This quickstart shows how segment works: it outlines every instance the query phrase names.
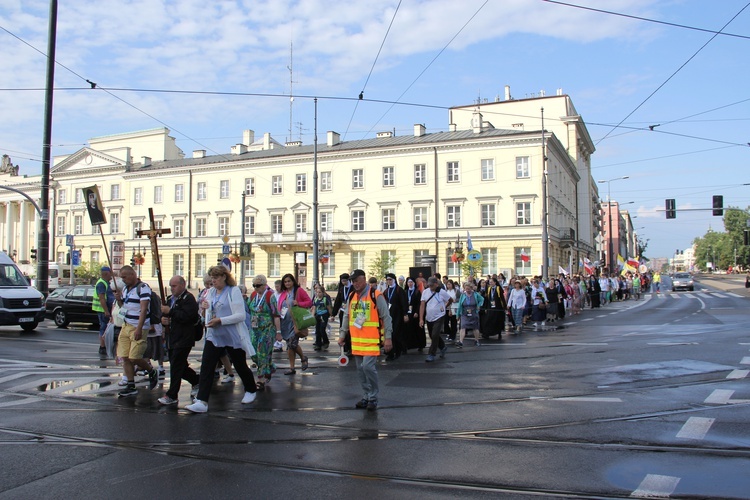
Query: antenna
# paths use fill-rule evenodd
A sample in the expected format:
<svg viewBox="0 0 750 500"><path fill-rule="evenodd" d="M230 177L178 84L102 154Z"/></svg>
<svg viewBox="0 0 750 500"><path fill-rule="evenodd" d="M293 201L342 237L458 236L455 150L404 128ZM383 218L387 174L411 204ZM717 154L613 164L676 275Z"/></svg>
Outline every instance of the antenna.
<svg viewBox="0 0 750 500"><path fill-rule="evenodd" d="M303 131L307 131L310 129L304 128L303 127L303 123L299 121L294 123L297 127L298 128L299 140L301 143L302 139Z"/></svg>
<svg viewBox="0 0 750 500"><path fill-rule="evenodd" d="M289 71L290 75L290 88L289 86L290 104L289 127L288 131L287 142L292 142L293 124L293 105L294 101L293 90L293 85L295 82L293 79L293 43L290 39L290 64L286 67Z"/></svg>

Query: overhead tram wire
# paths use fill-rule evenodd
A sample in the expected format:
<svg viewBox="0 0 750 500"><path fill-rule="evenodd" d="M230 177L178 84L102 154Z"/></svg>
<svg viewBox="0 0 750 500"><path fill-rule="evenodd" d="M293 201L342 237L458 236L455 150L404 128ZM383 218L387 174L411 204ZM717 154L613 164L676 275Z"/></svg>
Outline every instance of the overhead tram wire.
<svg viewBox="0 0 750 500"><path fill-rule="evenodd" d="M750 143L739 143L690 135L656 129L657 128L652 129L648 127L630 127L619 124L614 126L610 124L593 122L587 122L588 125L597 126L612 127L612 131L619 128L630 129L636 131L641 131L652 132L674 136L699 140L740 147L750 147ZM600 141L604 139L603 137Z"/></svg>
<svg viewBox="0 0 750 500"><path fill-rule="evenodd" d="M458 31L438 53L401 94L391 105L368 131L363 138L370 134L372 131L391 110L397 104L399 104L401 99L431 66L457 37L479 13L487 4L490 0L486 0L465 23Z"/></svg>
<svg viewBox="0 0 750 500"><path fill-rule="evenodd" d="M750 5L749 3L743 6L723 27L708 40L696 51L676 70L662 83L625 117L602 138L595 143L598 144L607 138L611 133L631 116L662 88L675 76L713 40Z"/></svg>
<svg viewBox="0 0 750 500"><path fill-rule="evenodd" d="M726 36L744 39L750 39L750 36L711 30L682 24L664 21L638 16L600 9L574 4L564 2L556 0L541 0L545 2L578 9L601 13L637 20L685 29Z"/></svg>
<svg viewBox="0 0 750 500"><path fill-rule="evenodd" d="M400 0L395 10L391 20L372 65L362 89L359 95L343 136L344 140L345 140L354 117L358 108L359 102L364 99L364 93L365 91L380 55L391 29L401 5L402 0Z"/></svg>

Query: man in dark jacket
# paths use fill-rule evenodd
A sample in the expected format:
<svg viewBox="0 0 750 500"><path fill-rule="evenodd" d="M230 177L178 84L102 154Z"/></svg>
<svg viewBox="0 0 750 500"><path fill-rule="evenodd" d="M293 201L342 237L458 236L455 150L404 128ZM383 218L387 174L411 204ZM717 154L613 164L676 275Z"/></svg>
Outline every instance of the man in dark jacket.
<svg viewBox="0 0 750 500"><path fill-rule="evenodd" d="M186 290L186 282L183 277L178 275L171 278L169 284L172 294L162 306L162 324L170 330L166 338L170 365L170 385L165 396L158 399L159 403L166 405L176 405L181 382L182 378L191 384L191 396L196 395L200 376L188 365L188 357L195 342L195 333L197 328L202 328L198 307L195 297Z"/></svg>
<svg viewBox="0 0 750 500"><path fill-rule="evenodd" d="M409 321L408 310L408 304L406 292L396 283L396 275L392 273L385 274L387 287L383 293L388 304L392 325L392 335L393 347L386 357L386 361L392 361L398 358L406 348L405 339L405 322Z"/></svg>

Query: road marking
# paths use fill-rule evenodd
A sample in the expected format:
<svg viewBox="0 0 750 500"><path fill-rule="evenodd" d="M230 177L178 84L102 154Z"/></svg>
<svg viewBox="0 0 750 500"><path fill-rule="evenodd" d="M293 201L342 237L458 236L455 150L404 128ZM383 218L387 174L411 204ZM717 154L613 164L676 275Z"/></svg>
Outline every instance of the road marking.
<svg viewBox="0 0 750 500"><path fill-rule="evenodd" d="M675 490L680 480L680 477L666 476L662 475L648 474L642 481L637 489L631 493L630 497L635 498L662 498L669 497Z"/></svg>
<svg viewBox="0 0 750 500"><path fill-rule="evenodd" d="M699 293L695 295L697 295L704 298L713 298L707 293Z"/></svg>
<svg viewBox="0 0 750 500"><path fill-rule="evenodd" d="M588 319L584 319L580 320L583 322L584 321L591 321L594 319L592 318L586 318Z"/></svg>
<svg viewBox="0 0 750 500"><path fill-rule="evenodd" d="M740 363L741 364L745 365L750 364L750 357L746 356L747 357L743 357Z"/></svg>
<svg viewBox="0 0 750 500"><path fill-rule="evenodd" d="M651 343L647 343L647 345L662 346L668 346L687 345L699 345L699 343L697 342L653 342Z"/></svg>
<svg viewBox="0 0 750 500"><path fill-rule="evenodd" d="M677 438L690 439L703 439L716 419L712 418L696 417L690 417L683 426L676 436Z"/></svg>
<svg viewBox="0 0 750 500"><path fill-rule="evenodd" d="M713 292L715 293L711 293L712 296L720 298L726 298L726 296L722 294Z"/></svg>
<svg viewBox="0 0 750 500"><path fill-rule="evenodd" d="M711 404L727 404L731 398L735 391L733 390L729 390L717 389L712 392L704 401L704 403Z"/></svg>
<svg viewBox="0 0 750 500"><path fill-rule="evenodd" d="M559 398L553 398L553 400L566 401L572 401L593 402L623 402L620 398L596 397L561 397Z"/></svg>
<svg viewBox="0 0 750 500"><path fill-rule="evenodd" d="M25 404L37 402L43 399L36 397L26 397L22 399L1 403L0 404L0 408L4 407L8 407Z"/></svg>
<svg viewBox="0 0 750 500"><path fill-rule="evenodd" d="M680 299L683 298L679 295L675 294L671 294L670 296L675 299Z"/></svg>
<svg viewBox="0 0 750 500"><path fill-rule="evenodd" d="M750 370L739 370L735 369L727 375L726 379L739 379L746 378L749 373L750 375Z"/></svg>
<svg viewBox="0 0 750 500"><path fill-rule="evenodd" d="M602 314L602 315L595 316L598 318L603 318L607 316L606 314Z"/></svg>
<svg viewBox="0 0 750 500"><path fill-rule="evenodd" d="M744 297L735 293L729 292L727 292L727 295L738 298L742 298Z"/></svg>
<svg viewBox="0 0 750 500"><path fill-rule="evenodd" d="M573 342L569 343L565 343L559 344L562 346L606 346L610 344L606 343L576 343Z"/></svg>

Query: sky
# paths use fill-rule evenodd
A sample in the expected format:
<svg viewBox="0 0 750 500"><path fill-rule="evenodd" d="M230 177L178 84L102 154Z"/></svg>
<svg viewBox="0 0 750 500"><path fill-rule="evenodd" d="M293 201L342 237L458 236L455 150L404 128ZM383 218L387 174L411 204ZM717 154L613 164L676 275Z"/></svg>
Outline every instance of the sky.
<svg viewBox="0 0 750 500"><path fill-rule="evenodd" d="M637 233L648 242L648 257L670 257L710 229L723 231L722 221L708 210L713 195L723 195L725 206L749 207L750 107L750 5L744 0L627 0L550 2L543 0L399 0L333 2L321 0L78 0L59 2L58 12L52 156L72 153L86 145L88 138L166 126L188 157L194 149L207 149L209 154L225 153L242 139L243 129L254 129L257 138L267 131L280 142L299 140L312 144L314 127L313 96L318 96L318 141L325 141L326 130L341 132L343 140L358 140L386 130L410 135L414 123L424 123L429 133L448 130L448 108L502 96L506 84L515 98L554 94L559 87L570 96L597 147L591 158L595 181L629 177L610 182L611 198L630 211ZM23 176L41 172L49 0L0 0L0 66L4 69L0 90L0 154L9 154ZM667 221L664 212L665 198L675 198L678 218ZM606 199L607 183L599 184L602 199ZM290 136L290 88L293 95Z"/></svg>

